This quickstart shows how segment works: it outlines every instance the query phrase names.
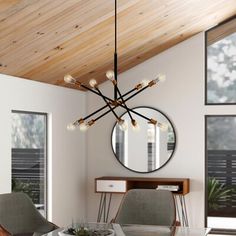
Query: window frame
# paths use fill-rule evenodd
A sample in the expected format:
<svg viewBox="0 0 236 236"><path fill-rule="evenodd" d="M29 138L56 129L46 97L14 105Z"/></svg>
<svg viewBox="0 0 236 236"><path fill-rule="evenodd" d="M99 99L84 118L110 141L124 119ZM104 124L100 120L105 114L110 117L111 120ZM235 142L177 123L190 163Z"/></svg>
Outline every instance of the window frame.
<svg viewBox="0 0 236 236"><path fill-rule="evenodd" d="M213 117L235 117L236 119L236 114L216 114L212 115L204 115L204 123L205 135L204 139L205 165L205 178L204 189L205 193L204 195L205 199L204 204L204 227L209 227L207 226L208 208L208 186L207 182L208 174L208 158L207 139L207 119ZM225 229L215 228L217 229L212 228L211 231L212 234L220 234L231 235L236 233L236 229Z"/></svg>
<svg viewBox="0 0 236 236"><path fill-rule="evenodd" d="M205 80L205 84L204 101L204 105L210 106L221 105L236 105L236 101L232 103L228 102L224 103L209 103L207 100L207 93L208 89L207 82L207 73L208 65L207 61L208 57L207 53L208 41L207 35L208 33L216 30L225 25L230 24L230 22L233 22L234 20L236 24L236 16L235 14L233 17L231 17L215 26L206 31L205 30L204 37L204 50L205 68L204 74ZM230 34L225 34L225 38L228 35ZM236 25L235 26L236 28Z"/></svg>
<svg viewBox="0 0 236 236"><path fill-rule="evenodd" d="M44 182L45 190L44 188L45 194L44 192L45 204L44 202L45 207L44 210L45 214L45 218L48 219L48 113L42 112L29 111L23 110L11 110L11 114L13 113L26 114L41 115L45 117L45 152L44 165L45 163L45 178Z"/></svg>

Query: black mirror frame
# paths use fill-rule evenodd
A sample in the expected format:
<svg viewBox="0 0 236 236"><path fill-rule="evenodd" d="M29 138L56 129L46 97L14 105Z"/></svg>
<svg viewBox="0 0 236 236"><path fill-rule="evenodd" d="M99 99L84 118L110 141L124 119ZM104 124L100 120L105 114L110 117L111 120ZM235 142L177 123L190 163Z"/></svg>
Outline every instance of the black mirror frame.
<svg viewBox="0 0 236 236"><path fill-rule="evenodd" d="M175 142L173 151L168 159L163 165L156 169L151 171L143 172L134 170L129 168L122 163L117 156L113 148L112 141L112 136L115 126L116 128L116 122L113 126L111 133L110 141L111 143L111 148L116 160L124 167L130 171L141 174L146 174L154 172L161 169L162 168L170 161L174 154L176 150L177 139L176 130L175 132L175 127L169 118L163 112L158 109L152 107L146 106L136 106L138 107L134 107L131 109L143 108L147 108L152 109L156 111L161 113L169 122L173 128L173 132L175 137ZM120 117L121 117L128 112L124 112Z"/></svg>

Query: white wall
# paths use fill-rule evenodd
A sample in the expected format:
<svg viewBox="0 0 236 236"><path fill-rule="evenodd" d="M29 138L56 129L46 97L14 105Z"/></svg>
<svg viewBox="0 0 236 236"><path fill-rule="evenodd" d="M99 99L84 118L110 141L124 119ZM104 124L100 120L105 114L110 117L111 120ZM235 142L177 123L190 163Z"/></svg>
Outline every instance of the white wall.
<svg viewBox="0 0 236 236"><path fill-rule="evenodd" d="M0 106L1 112L0 121L0 138L1 142L0 155L0 193L6 193L11 191L11 110L20 110L40 112L45 112L49 114L49 154L48 158L49 162L49 219L61 226L67 225L71 222L72 218L77 219L81 219L85 216L86 192L86 164L85 135L80 132L67 132L66 125L74 119L85 114L86 95L82 92L50 85L17 78L0 74Z"/></svg>
<svg viewBox="0 0 236 236"><path fill-rule="evenodd" d="M127 91L143 79L153 79L158 73L162 73L166 74L167 78L166 82L153 87L137 96L127 104L131 107L145 105L156 108L164 112L168 116L175 126L177 137L177 144L175 153L169 163L163 168L153 173L143 175L132 172L126 169L120 165L113 155L110 142L111 132L115 119L111 114L98 121L88 133L88 220L96 220L96 217L100 195L94 193L94 178L102 176L128 176L159 177L177 177L190 178L190 192L186 198L189 215L190 226L200 227L204 225L204 114L206 114L206 110L204 106L204 34L200 33L192 38L177 45L133 68L119 76L119 85L123 93ZM94 95L89 93L88 96L88 110L91 112L103 104L103 101ZM114 217L122 195L116 195L113 199L111 217ZM106 94L111 96L113 91L111 83L107 82L100 88ZM120 110L119 114L125 112Z"/></svg>

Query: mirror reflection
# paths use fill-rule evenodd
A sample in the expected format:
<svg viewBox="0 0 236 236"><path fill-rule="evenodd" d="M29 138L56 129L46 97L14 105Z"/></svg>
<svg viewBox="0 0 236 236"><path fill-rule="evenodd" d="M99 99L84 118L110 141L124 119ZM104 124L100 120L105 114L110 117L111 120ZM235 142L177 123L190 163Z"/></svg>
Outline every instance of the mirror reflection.
<svg viewBox="0 0 236 236"><path fill-rule="evenodd" d="M148 117L152 117L162 124L161 127L149 123L144 119L134 114L132 114L134 118L138 124L138 129L133 129L128 114L126 113L121 116L121 118L127 121L128 129L122 130L118 124L116 123L113 128L112 133L112 148L115 155L119 162L124 166L132 171L146 173L154 171L160 168L167 163L173 154L175 148L176 138L174 128L172 124L168 118L163 113L156 109L147 107L138 107L133 109L134 110Z"/></svg>

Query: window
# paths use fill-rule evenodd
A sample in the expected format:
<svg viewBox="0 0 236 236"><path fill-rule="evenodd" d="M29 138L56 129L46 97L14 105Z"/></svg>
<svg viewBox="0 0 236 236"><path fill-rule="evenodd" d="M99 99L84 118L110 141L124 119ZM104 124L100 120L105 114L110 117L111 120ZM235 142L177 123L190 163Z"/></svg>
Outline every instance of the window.
<svg viewBox="0 0 236 236"><path fill-rule="evenodd" d="M235 229L236 221L236 116L224 115L214 115L212 116L206 116L206 144L207 166L207 193L208 197L207 206L207 227L218 228Z"/></svg>
<svg viewBox="0 0 236 236"><path fill-rule="evenodd" d="M232 19L234 20L229 21L206 32L206 83L206 104L236 104L236 19Z"/></svg>
<svg viewBox="0 0 236 236"><path fill-rule="evenodd" d="M206 178L205 185L206 195L205 202L206 210L205 218L206 226L213 228L213 233L230 234L235 234L236 230L236 113L232 115L209 115L205 116L205 124L206 172ZM205 35L206 37L205 53L206 57L205 86L205 105L236 105L236 19L235 17L207 31ZM226 106L221 106L221 111L227 114Z"/></svg>
<svg viewBox="0 0 236 236"><path fill-rule="evenodd" d="M32 200L36 207L41 213L42 215L46 216L46 187L47 149L47 115L42 113L37 113L21 111L12 111L12 192L23 192L27 194Z"/></svg>

